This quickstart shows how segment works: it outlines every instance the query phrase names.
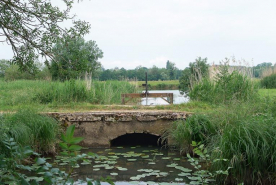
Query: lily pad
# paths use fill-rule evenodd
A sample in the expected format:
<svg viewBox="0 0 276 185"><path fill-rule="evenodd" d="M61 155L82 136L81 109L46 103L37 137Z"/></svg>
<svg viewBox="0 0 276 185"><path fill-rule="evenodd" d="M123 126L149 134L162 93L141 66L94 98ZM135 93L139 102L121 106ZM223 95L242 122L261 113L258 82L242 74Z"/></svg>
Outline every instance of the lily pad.
<svg viewBox="0 0 276 185"><path fill-rule="evenodd" d="M157 164L154 162L150 162L147 164Z"/></svg>
<svg viewBox="0 0 276 185"><path fill-rule="evenodd" d="M191 172L193 170L183 167L179 166L175 166L175 168L180 170L184 172Z"/></svg>
<svg viewBox="0 0 276 185"><path fill-rule="evenodd" d="M131 180L140 180L140 177L134 176L135 177L130 177Z"/></svg>
<svg viewBox="0 0 276 185"><path fill-rule="evenodd" d="M123 171L127 171L129 169L121 167L117 167L118 170Z"/></svg>
<svg viewBox="0 0 276 185"><path fill-rule="evenodd" d="M115 167L111 166L105 166L105 169L113 169Z"/></svg>
<svg viewBox="0 0 276 185"><path fill-rule="evenodd" d="M127 161L136 161L138 159L127 159Z"/></svg>
<svg viewBox="0 0 276 185"><path fill-rule="evenodd" d="M140 156L143 158L149 158L149 155L143 155L145 156Z"/></svg>
<svg viewBox="0 0 276 185"><path fill-rule="evenodd" d="M101 169L97 168L94 168L93 171L99 171Z"/></svg>
<svg viewBox="0 0 276 185"><path fill-rule="evenodd" d="M178 176L190 176L191 174L192 173L187 173L181 172L183 173L178 174Z"/></svg>
<svg viewBox="0 0 276 185"><path fill-rule="evenodd" d="M182 181L184 180L181 178L175 178L175 181L179 181L177 182Z"/></svg>
<svg viewBox="0 0 276 185"><path fill-rule="evenodd" d="M119 173L110 173L110 175L115 176L119 175L117 174Z"/></svg>
<svg viewBox="0 0 276 185"><path fill-rule="evenodd" d="M178 164L174 163L170 164L165 166L170 167L175 167L175 169L177 165L178 167Z"/></svg>

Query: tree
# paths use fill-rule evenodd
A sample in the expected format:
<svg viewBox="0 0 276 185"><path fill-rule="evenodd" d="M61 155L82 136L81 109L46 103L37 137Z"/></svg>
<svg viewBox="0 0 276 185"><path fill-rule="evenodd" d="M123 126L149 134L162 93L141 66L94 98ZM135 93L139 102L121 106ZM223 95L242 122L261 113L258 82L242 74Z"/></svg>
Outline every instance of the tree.
<svg viewBox="0 0 276 185"><path fill-rule="evenodd" d="M5 41L11 46L14 53L13 62L14 63L18 64L21 70L27 70L33 67L35 59L40 55L44 58L47 64L49 57L52 58L52 47L58 40L66 35L72 37L83 35L89 32L90 25L86 22L78 20L79 21L74 20L72 16L69 14L74 0L63 0L66 8L62 10L57 7L52 5L51 0L27 0L23 1L15 0L0 0L0 39L0 43ZM61 28L59 23L72 18L73 22L73 26L70 28Z"/></svg>
<svg viewBox="0 0 276 185"><path fill-rule="evenodd" d="M176 71L175 63L171 62L168 60L166 64L166 68L168 72L170 80L174 80L175 78L175 69Z"/></svg>
<svg viewBox="0 0 276 185"><path fill-rule="evenodd" d="M272 63L268 63L264 62L260 64L257 64L259 65L253 67L254 75L254 77L259 78L262 76L262 72L267 69L272 67Z"/></svg>
<svg viewBox="0 0 276 185"><path fill-rule="evenodd" d="M63 81L64 80L73 78L74 79L78 78L86 72L89 74L93 74L95 71L101 67L101 65L98 59L102 58L104 53L100 50L95 41L90 41L86 42L83 38L79 37L71 39L71 38L66 37L59 41L53 48L53 52L54 56L49 66L53 79L57 80L58 79Z"/></svg>
<svg viewBox="0 0 276 185"><path fill-rule="evenodd" d="M1 61L0 59L0 77L4 77L6 71L10 66L11 65L9 60L2 59Z"/></svg>
<svg viewBox="0 0 276 185"><path fill-rule="evenodd" d="M207 58L203 58L199 57L194 61L196 62L189 63L189 67L185 68L183 71L182 75L179 80L180 86L180 90L181 90L187 93L193 84L197 82L202 80L203 78L208 76L209 74L209 66L207 63Z"/></svg>

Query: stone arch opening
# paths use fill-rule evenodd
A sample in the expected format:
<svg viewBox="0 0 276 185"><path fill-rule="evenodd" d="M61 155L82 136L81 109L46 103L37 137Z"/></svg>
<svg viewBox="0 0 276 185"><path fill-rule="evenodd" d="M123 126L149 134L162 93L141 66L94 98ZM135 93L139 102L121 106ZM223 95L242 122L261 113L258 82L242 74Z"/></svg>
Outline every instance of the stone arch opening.
<svg viewBox="0 0 276 185"><path fill-rule="evenodd" d="M122 135L110 141L110 145L111 147L116 146L136 146L134 145L146 146L150 145L155 146L162 146L161 140L160 137L162 136L159 136L147 133L132 133L128 134L129 133Z"/></svg>

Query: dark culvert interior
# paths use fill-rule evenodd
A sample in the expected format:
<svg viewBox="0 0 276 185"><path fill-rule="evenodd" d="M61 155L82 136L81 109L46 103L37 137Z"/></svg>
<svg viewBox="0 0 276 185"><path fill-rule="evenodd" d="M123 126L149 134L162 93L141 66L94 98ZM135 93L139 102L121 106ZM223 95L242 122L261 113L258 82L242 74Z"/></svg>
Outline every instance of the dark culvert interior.
<svg viewBox="0 0 276 185"><path fill-rule="evenodd" d="M112 140L111 141L111 147L116 146L136 146L134 145L146 146L150 145L155 146L162 146L160 136L158 136L146 133L133 133L131 134L126 134L118 137Z"/></svg>

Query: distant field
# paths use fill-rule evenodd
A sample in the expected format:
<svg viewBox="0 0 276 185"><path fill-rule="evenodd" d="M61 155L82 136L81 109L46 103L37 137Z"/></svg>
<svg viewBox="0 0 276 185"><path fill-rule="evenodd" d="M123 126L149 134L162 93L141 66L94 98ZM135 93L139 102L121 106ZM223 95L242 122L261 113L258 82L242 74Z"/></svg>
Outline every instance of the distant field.
<svg viewBox="0 0 276 185"><path fill-rule="evenodd" d="M276 89L259 89L259 91L258 91L261 96L263 97L267 96L272 97L276 97Z"/></svg>
<svg viewBox="0 0 276 185"><path fill-rule="evenodd" d="M179 89L179 81L177 80L170 80L166 81L148 81L149 89L156 90L174 90ZM131 83L135 83L137 85L142 88L142 84L145 84L145 81L138 81L136 82L129 82Z"/></svg>

